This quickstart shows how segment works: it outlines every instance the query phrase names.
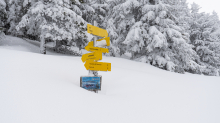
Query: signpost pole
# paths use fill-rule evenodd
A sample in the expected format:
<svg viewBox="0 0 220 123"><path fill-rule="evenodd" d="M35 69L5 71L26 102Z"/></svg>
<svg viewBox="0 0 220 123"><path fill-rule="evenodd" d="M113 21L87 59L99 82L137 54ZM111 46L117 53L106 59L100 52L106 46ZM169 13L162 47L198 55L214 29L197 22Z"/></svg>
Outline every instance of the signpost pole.
<svg viewBox="0 0 220 123"><path fill-rule="evenodd" d="M96 44L97 36L94 35L94 45L93 43L94 47L96 47ZM98 71L93 71L94 76L98 76ZM95 20L94 22L94 26L97 26L97 22Z"/></svg>
<svg viewBox="0 0 220 123"><path fill-rule="evenodd" d="M89 76L98 76L98 71L93 71L89 70ZM94 34L93 37L94 35L93 47L96 47L96 42L97 38ZM97 26L97 22L95 20L94 22L94 26ZM98 90L92 90L96 93L98 93Z"/></svg>
<svg viewBox="0 0 220 123"><path fill-rule="evenodd" d="M80 87L90 91L95 91L93 92L98 93L98 90L101 90L102 76L98 76L98 71L111 71L111 63L101 62L97 62L100 60L102 60L102 53L109 53L109 49L102 47L109 46L110 46L110 37L108 37L108 33L107 30L97 27L97 25L98 25L96 21L94 21L94 25L88 24L87 25L87 32L93 35L94 39L94 41L91 41L87 44L89 45L85 47L86 50L92 52L92 53L83 54L81 59L84 64L85 67L88 71L88 75L90 76L81 76L80 79ZM97 39L100 37L105 37L101 39Z"/></svg>

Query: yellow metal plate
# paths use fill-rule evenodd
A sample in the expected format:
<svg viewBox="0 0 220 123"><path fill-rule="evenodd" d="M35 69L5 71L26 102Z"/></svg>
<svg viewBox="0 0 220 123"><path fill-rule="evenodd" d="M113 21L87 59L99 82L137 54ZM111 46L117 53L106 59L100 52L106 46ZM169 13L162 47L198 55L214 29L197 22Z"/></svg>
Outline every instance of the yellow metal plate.
<svg viewBox="0 0 220 123"><path fill-rule="evenodd" d="M98 60L102 60L102 52L96 51L97 52L89 53L82 55L82 59L81 57L82 62L84 62L90 60L97 61Z"/></svg>
<svg viewBox="0 0 220 123"><path fill-rule="evenodd" d="M103 48L90 46L86 46L85 49L88 51L97 51L105 53L109 53L109 50L107 48Z"/></svg>
<svg viewBox="0 0 220 123"><path fill-rule="evenodd" d="M102 71L111 71L111 63L101 62L86 61L86 63L84 65L87 70Z"/></svg>
<svg viewBox="0 0 220 123"><path fill-rule="evenodd" d="M108 35L108 34L107 30L94 26L90 24L87 24L87 32L94 35L102 37L107 37Z"/></svg>

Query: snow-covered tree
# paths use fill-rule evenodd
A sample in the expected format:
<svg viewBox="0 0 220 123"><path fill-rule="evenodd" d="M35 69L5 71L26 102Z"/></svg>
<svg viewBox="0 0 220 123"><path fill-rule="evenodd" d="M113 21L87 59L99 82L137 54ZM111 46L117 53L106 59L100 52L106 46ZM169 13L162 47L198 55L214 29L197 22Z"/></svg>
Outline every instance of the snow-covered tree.
<svg viewBox="0 0 220 123"><path fill-rule="evenodd" d="M85 21L89 23L93 23L93 19L95 12L94 8L90 6L93 4L93 0L79 0L81 4L77 4L76 6L78 6L80 8L81 14L80 14ZM75 6L75 3L74 4Z"/></svg>
<svg viewBox="0 0 220 123"><path fill-rule="evenodd" d="M107 30L111 39L112 44L111 42L110 50L113 56L120 55L121 55L126 52L125 47L126 46L122 43L125 39L130 29L134 24L138 14L138 9L141 4L140 4L138 0L114 0L108 2L108 13L105 20L103 24L103 27L106 27Z"/></svg>
<svg viewBox="0 0 220 123"><path fill-rule="evenodd" d="M194 49L200 57L200 59L199 63L205 67L202 72L207 75L218 75L220 66L220 22L218 18L219 18L216 12L213 12L212 15L204 13L199 13L199 7L197 4L193 3L191 9L191 17L192 15L190 32L191 30L190 36L191 42L195 47Z"/></svg>
<svg viewBox="0 0 220 123"><path fill-rule="evenodd" d="M43 43L45 39L55 41L62 44L67 45L75 45L81 48L84 47L87 42L87 36L85 35L86 27L87 22L81 17L82 13L79 7L81 3L77 0L71 1L73 0L39 0L39 1L33 4L27 13L23 16L21 21L17 27L18 30L25 28L26 29L28 34L39 34L39 36L41 40Z"/></svg>
<svg viewBox="0 0 220 123"><path fill-rule="evenodd" d="M102 26L104 25L102 25L105 19L107 19L106 17L108 14L108 10L109 10L108 6L109 8L108 3L106 0L94 0L92 5L91 6L95 11L95 16L93 16L93 20L94 20L98 23L99 27L100 27L104 28Z"/></svg>
<svg viewBox="0 0 220 123"><path fill-rule="evenodd" d="M6 16L6 12L5 7L6 9L6 4L4 0L0 0L0 40L4 37L3 28L5 24Z"/></svg>
<svg viewBox="0 0 220 123"><path fill-rule="evenodd" d="M201 68L196 62L199 57L193 49L192 45L188 44L189 40L189 35L185 29L187 26L183 26L183 21L179 18L183 17L183 14L187 4L185 4L183 0L155 0L153 1L151 0L146 2L146 3L142 8L142 12L140 21L138 21L133 25L126 38L123 42L127 46L126 50L132 53L132 58L133 58L139 61L150 63L161 68L166 69L172 71L182 72L187 71L195 73L199 73Z"/></svg>
<svg viewBox="0 0 220 123"><path fill-rule="evenodd" d="M16 27L21 20L21 19L26 13L30 7L31 5L31 0L10 0L8 1L7 2L8 9L7 11L8 17L7 22L9 25L8 33L16 36L22 36L26 35L24 34L25 30L22 30L18 31L17 32Z"/></svg>
<svg viewBox="0 0 220 123"><path fill-rule="evenodd" d="M6 9L5 11L6 5L6 4L4 0L0 0L0 27L3 27L5 25L6 13Z"/></svg>

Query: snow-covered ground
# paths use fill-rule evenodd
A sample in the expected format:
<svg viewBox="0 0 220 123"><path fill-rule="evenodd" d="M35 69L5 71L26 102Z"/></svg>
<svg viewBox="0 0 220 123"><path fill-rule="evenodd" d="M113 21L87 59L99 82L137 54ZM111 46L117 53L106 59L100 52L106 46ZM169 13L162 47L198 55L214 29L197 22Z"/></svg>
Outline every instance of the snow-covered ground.
<svg viewBox="0 0 220 123"><path fill-rule="evenodd" d="M0 123L220 123L220 77L210 77L201 75L185 74L178 74L159 69L144 63L137 62L119 58L103 57L103 61L112 63L112 72L99 72L103 77L102 90L97 94L83 89L79 87L80 83L80 76L88 75L88 71L85 69L80 57L66 56L47 51L47 55L39 54L39 43L27 41L14 37L8 36L6 41L0 41Z"/></svg>

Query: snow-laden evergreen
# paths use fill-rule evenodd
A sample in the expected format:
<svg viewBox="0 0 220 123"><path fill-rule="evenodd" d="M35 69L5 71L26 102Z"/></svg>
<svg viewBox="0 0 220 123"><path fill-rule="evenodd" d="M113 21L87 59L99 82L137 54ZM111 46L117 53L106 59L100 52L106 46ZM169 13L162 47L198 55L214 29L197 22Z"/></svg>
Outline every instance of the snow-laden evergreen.
<svg viewBox="0 0 220 123"><path fill-rule="evenodd" d="M0 27L4 26L5 22L4 23L6 16L6 12L5 7L6 9L6 4L4 0L0 0Z"/></svg>
<svg viewBox="0 0 220 123"><path fill-rule="evenodd" d="M105 20L108 12L108 5L106 0L92 0L85 2L88 4L83 4L84 12L82 13L84 13L83 17L87 22L92 23L95 21L96 21L99 27L102 26L103 21ZM88 6L89 3L92 6Z"/></svg>
<svg viewBox="0 0 220 123"><path fill-rule="evenodd" d="M82 18L86 21L90 23L94 23L93 22L95 11L95 9L90 5L93 5L94 1L95 0L86 0L86 2L85 2L82 0L81 1L81 2L80 6L78 6L80 9Z"/></svg>
<svg viewBox="0 0 220 123"><path fill-rule="evenodd" d="M4 33L3 32L4 28L3 27L5 26L6 22L6 11L5 7L6 9L6 4L4 0L0 0L0 41L3 37L4 39Z"/></svg>
<svg viewBox="0 0 220 123"><path fill-rule="evenodd" d="M120 54L121 55L126 52L125 46L122 43L125 39L130 29L135 22L135 21L139 6L141 5L138 0L113 0L115 1L110 1L108 2L109 8L109 12L107 18L104 23L103 25L105 26L111 38L112 44L110 47L111 47L111 52L113 56Z"/></svg>
<svg viewBox="0 0 220 123"><path fill-rule="evenodd" d="M62 0L64 1L56 0L51 1L49 0L40 0L34 4L24 16L23 16L21 21L17 27L17 31L18 30L25 28L27 29L27 33L31 35L38 35L41 39L44 38L47 40L51 40L55 42L64 44L65 45L72 45L77 46L81 48L84 47L87 42L87 37L85 33L86 29L86 26L87 22L81 17L82 13L79 7L81 4L78 0L74 1L75 2L68 0Z"/></svg>
<svg viewBox="0 0 220 123"><path fill-rule="evenodd" d="M178 1L172 2L172 0L164 0L162 1L156 1L153 3L146 3L142 8L141 19L134 24L128 34L126 38L123 42L126 46L127 51L131 52L133 58L139 61L146 62L164 69L171 71L175 71L180 72L189 71L195 73L200 73L200 66L195 61L199 58L195 51L192 48L194 47L192 45L188 44L189 40L189 35L185 29L180 22L179 18L183 15L183 11L186 4L181 3L185 1Z"/></svg>
<svg viewBox="0 0 220 123"><path fill-rule="evenodd" d="M110 53L105 55L120 57L123 55L130 53L131 59L134 60L148 63L160 68L181 73L188 72L209 75L218 75L220 67L220 22L217 13L213 12L213 14L199 13L199 6L193 3L190 10L186 1L187 0L7 0L0 0L0 27L4 27L6 34L9 34L36 40L41 42L41 53L46 53L46 43L52 44L55 51L63 53L76 54L72 49L75 47L81 50L87 45L88 41L92 41L92 36L86 32L86 28L87 23L93 24L95 20L98 27L106 29L111 40L111 46L109 48Z"/></svg>
<svg viewBox="0 0 220 123"><path fill-rule="evenodd" d="M219 18L217 14L218 13L213 12L210 16L210 14L202 13L198 13L199 9L199 6L193 2L191 10L192 16L191 24L190 28L191 32L190 34L191 42L195 47L195 50L200 57L200 64L201 64L206 67L205 68L203 72L204 74L211 75L218 75L220 66L220 27Z"/></svg>
<svg viewBox="0 0 220 123"><path fill-rule="evenodd" d="M31 1L29 0L8 0L7 2L8 8L7 13L8 17L7 22L9 26L8 33L12 35L19 36L26 36L27 34L26 35L26 30L16 30L16 27L21 20L23 16L24 15L26 14L31 5Z"/></svg>

